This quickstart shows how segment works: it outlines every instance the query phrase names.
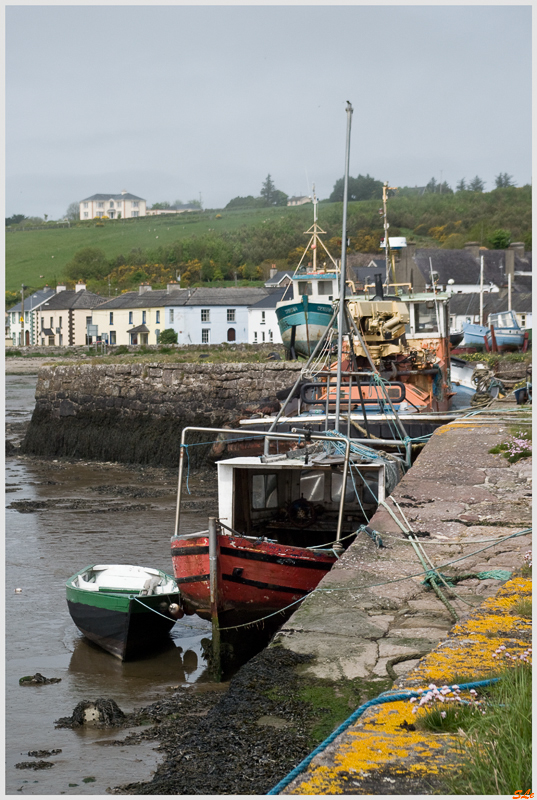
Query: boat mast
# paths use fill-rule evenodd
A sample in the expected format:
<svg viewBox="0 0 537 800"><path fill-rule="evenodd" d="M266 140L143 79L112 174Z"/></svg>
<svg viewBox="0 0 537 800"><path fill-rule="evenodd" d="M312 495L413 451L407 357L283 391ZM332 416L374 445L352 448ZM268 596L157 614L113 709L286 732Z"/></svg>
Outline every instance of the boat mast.
<svg viewBox="0 0 537 800"><path fill-rule="evenodd" d="M480 326L483 326L483 292L484 288L483 284L484 278L484 258L481 254L480 265L480 301L479 322Z"/></svg>
<svg viewBox="0 0 537 800"><path fill-rule="evenodd" d="M317 241L318 237L317 230L317 199L315 193L315 185L313 184L312 188L313 196L314 218L314 222L313 231L314 233L312 246L313 254L313 270L314 274L317 270L316 268L317 260Z"/></svg>
<svg viewBox="0 0 537 800"><path fill-rule="evenodd" d="M349 101L347 101L347 126L344 183L342 238L339 302L338 329L338 356L335 417L335 430L340 431L340 405L343 337L343 330L345 322L345 303L346 269L347 225L348 187L350 150L350 137L353 108Z"/></svg>

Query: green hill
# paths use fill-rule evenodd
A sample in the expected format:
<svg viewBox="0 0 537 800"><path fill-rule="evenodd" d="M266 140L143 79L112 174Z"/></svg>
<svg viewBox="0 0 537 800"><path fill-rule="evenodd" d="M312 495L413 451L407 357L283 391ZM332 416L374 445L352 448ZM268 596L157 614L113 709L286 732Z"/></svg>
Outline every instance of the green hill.
<svg viewBox="0 0 537 800"><path fill-rule="evenodd" d="M94 221L74 223L68 228L43 226L33 230L16 227L6 229L6 291L18 293L22 282L33 289L79 278L87 280L88 288L107 293L109 274L112 286L121 290L132 287L144 279L161 286L181 272L182 284L239 279L260 279L259 265L274 262L279 268L294 265L307 240L303 233L313 222L312 205L280 207L226 211L207 211L177 216L148 217L129 220L109 220L99 224ZM421 246L460 248L470 239L486 246L498 246L494 231L506 230L512 241L524 241L527 249L531 249L531 186L496 190L486 193L465 192L390 197L388 208L390 234L411 237ZM351 252L379 252L378 244L383 232L378 200L350 202L347 225ZM319 206L319 223L326 232L330 251L337 257L341 238L342 204L323 202ZM68 267L76 253L85 248L96 248L103 253L104 266L91 278Z"/></svg>

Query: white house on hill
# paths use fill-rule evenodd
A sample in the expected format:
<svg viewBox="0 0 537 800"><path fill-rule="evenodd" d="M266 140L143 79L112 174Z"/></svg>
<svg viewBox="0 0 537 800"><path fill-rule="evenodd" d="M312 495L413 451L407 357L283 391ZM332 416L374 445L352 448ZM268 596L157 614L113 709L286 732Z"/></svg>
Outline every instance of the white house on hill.
<svg viewBox="0 0 537 800"><path fill-rule="evenodd" d="M80 215L80 220L87 220L105 216L111 219L138 217L146 216L146 200L122 190L121 194L96 194L83 200L79 203Z"/></svg>

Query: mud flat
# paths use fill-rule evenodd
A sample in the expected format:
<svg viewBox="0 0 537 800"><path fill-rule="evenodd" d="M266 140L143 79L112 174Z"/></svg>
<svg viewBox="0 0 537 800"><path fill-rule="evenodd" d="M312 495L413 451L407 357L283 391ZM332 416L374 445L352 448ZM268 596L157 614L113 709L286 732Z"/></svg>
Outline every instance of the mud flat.
<svg viewBox="0 0 537 800"><path fill-rule="evenodd" d="M523 564L523 556L530 546L530 535L512 536L530 527L531 461L525 460L511 466L503 457L488 451L507 437L508 425L500 412L454 423L438 430L387 503L401 521L402 511L433 565L455 579L457 596L444 588L445 603L424 582L424 569L401 528L385 508L378 510L370 524L381 536L383 548L362 533L326 577L277 633L269 647L245 665L231 681L227 692L196 722L181 726L183 697L170 697L167 706L144 710L159 721L144 734L158 740L167 757L150 782L117 787L115 793L150 794L265 794L275 785L361 704L391 687L395 676L398 684L432 651L448 640L455 625L462 626ZM356 782L334 793L372 793L372 787L367 781ZM432 793L442 790L438 775L420 784L419 792ZM381 793L416 793L404 782L382 786ZM469 654L469 670L478 668L483 655L479 650ZM318 793L310 788L299 793Z"/></svg>

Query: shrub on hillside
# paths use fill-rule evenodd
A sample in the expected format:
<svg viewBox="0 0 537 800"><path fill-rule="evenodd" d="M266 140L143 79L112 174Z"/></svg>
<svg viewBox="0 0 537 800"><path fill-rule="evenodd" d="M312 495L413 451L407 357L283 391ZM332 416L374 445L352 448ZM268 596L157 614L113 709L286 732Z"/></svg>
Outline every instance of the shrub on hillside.
<svg viewBox="0 0 537 800"><path fill-rule="evenodd" d="M172 329L166 329L161 332L159 339L159 344L167 345L170 344L177 344L178 337L176 331Z"/></svg>

